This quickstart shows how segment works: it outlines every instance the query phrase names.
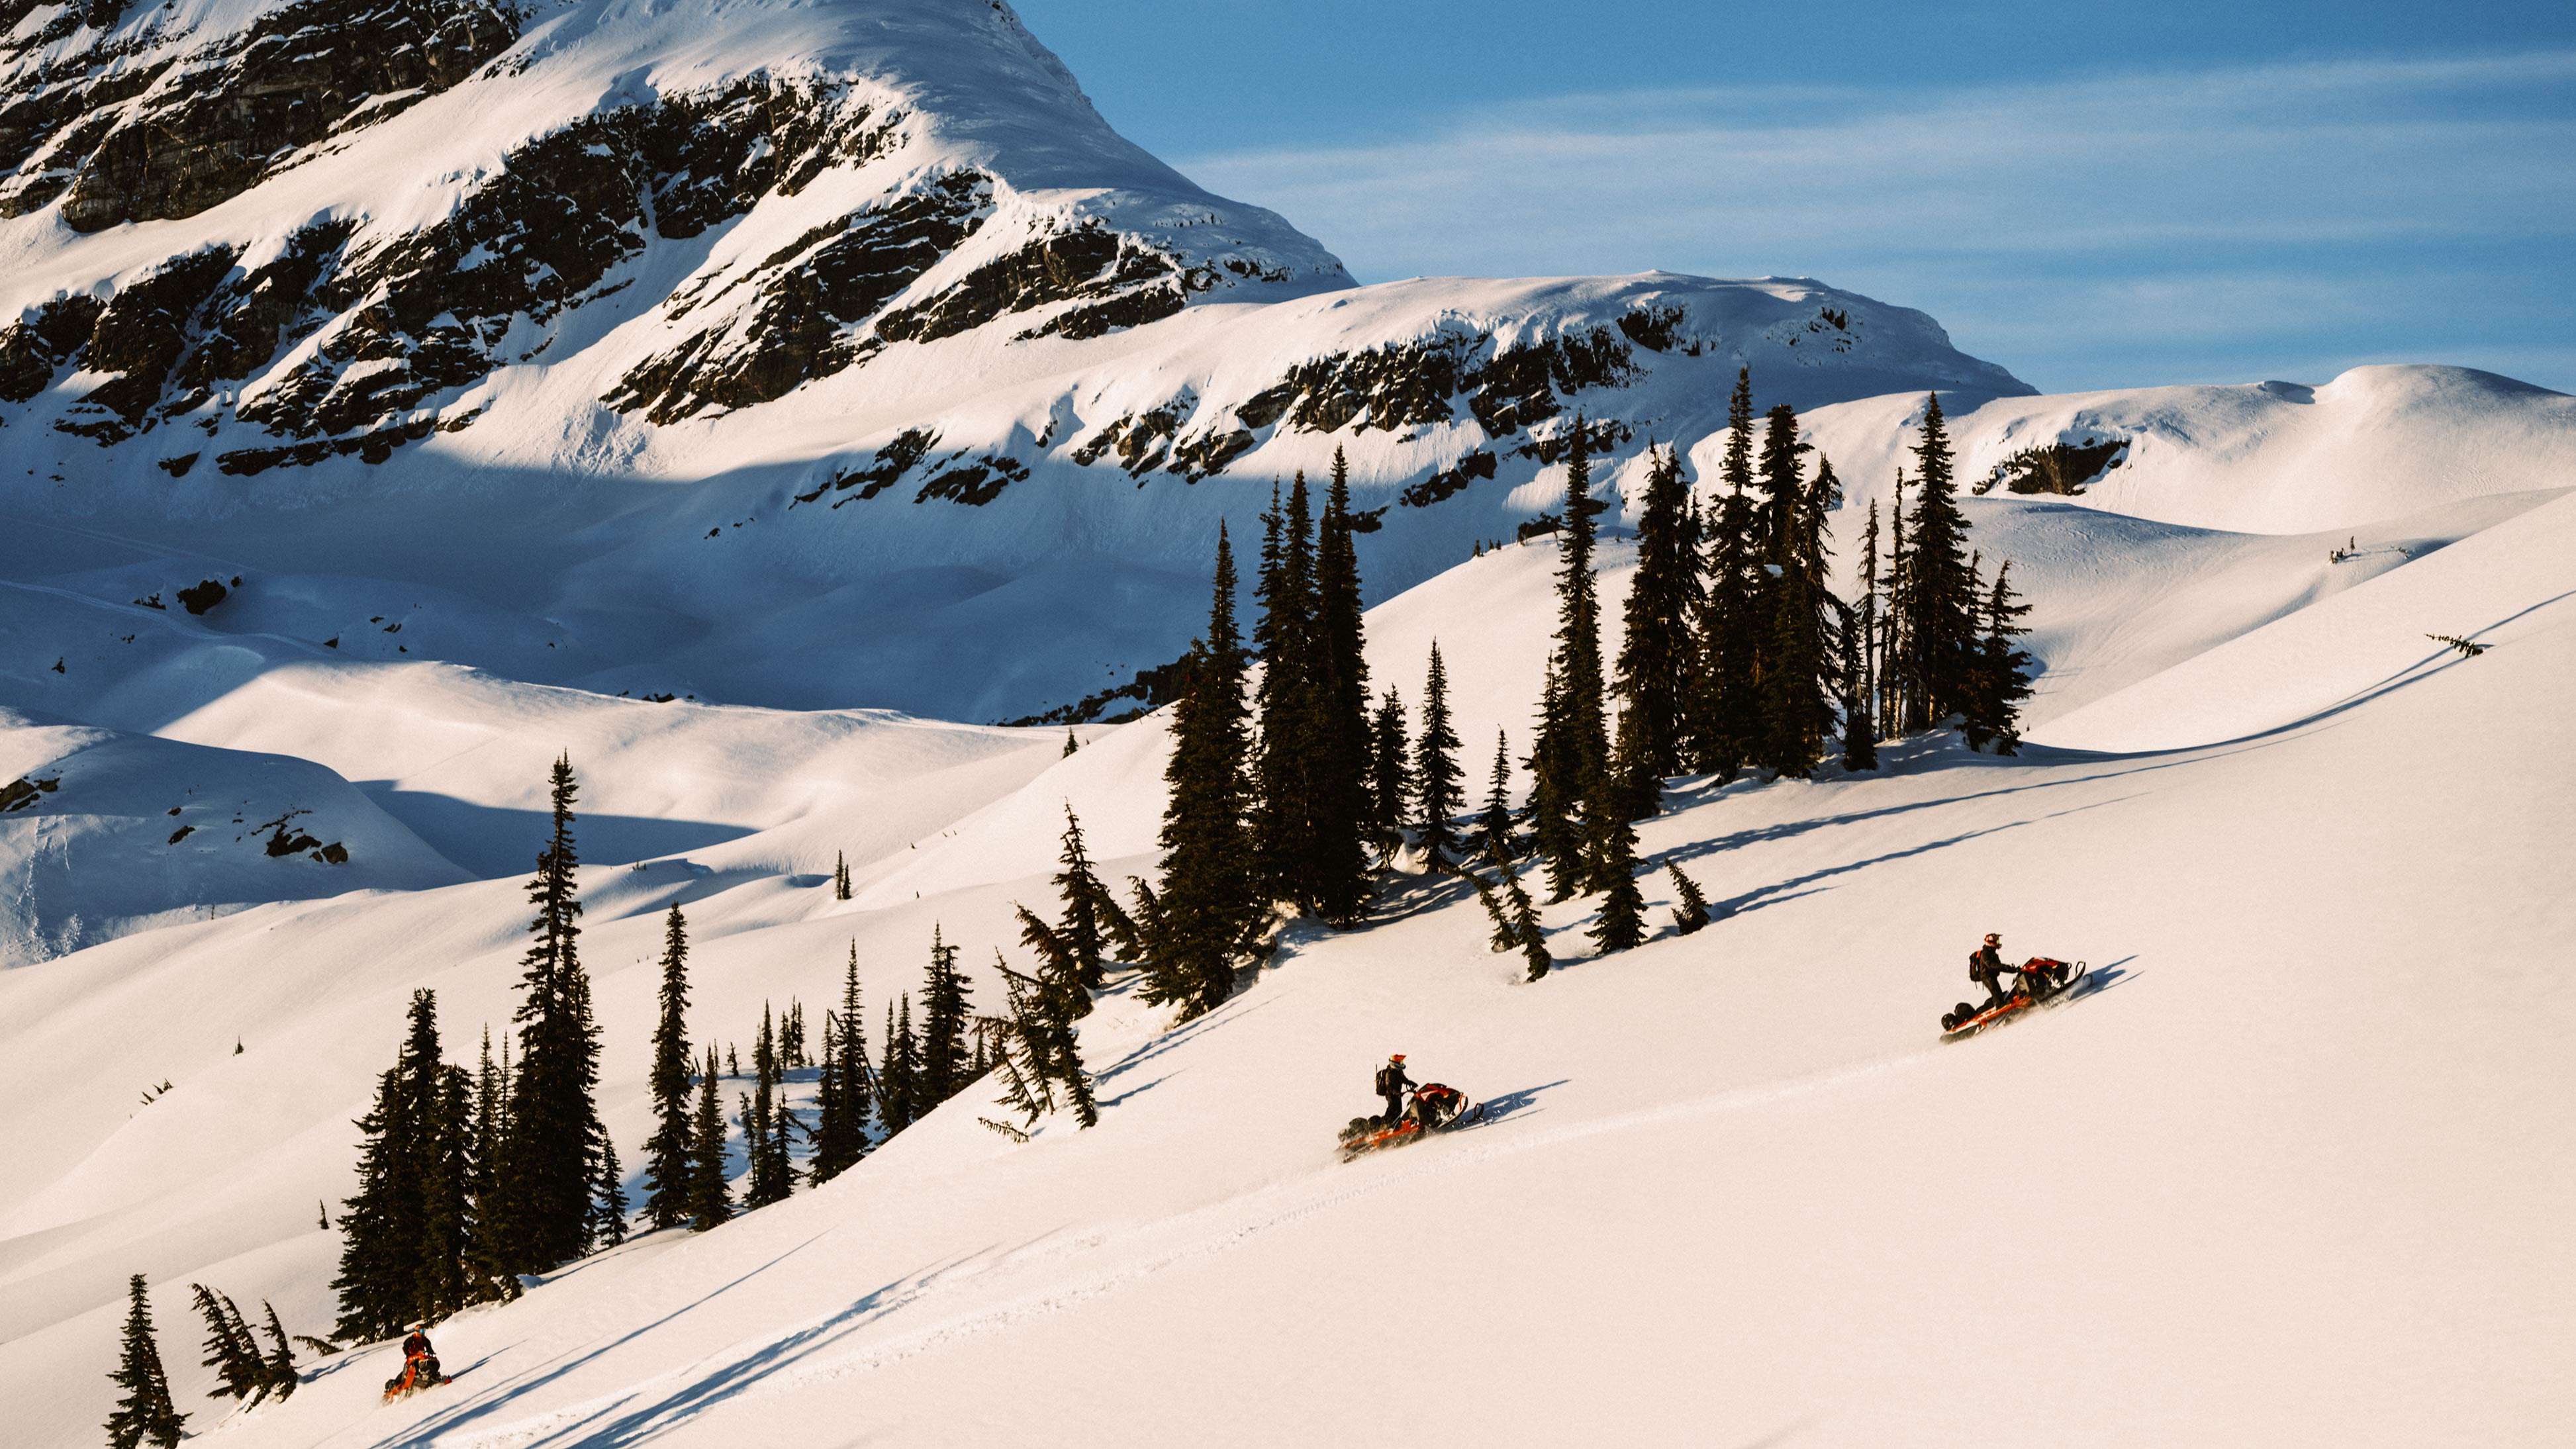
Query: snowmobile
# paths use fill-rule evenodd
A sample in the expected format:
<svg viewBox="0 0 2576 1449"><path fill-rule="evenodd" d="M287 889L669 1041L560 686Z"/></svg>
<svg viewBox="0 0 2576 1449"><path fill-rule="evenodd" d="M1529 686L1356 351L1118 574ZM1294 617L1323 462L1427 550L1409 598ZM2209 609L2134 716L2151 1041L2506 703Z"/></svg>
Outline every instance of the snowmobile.
<svg viewBox="0 0 2576 1449"><path fill-rule="evenodd" d="M384 1403L391 1403L425 1390L452 1382L452 1378L442 1375L438 1359L433 1353L421 1353L407 1358L402 1372L385 1384L383 1398Z"/></svg>
<svg viewBox="0 0 2576 1449"><path fill-rule="evenodd" d="M2087 964L2035 957L2012 969L2016 974L2013 992L2002 1001L1982 1008L1963 1001L1941 1016L1944 1041L1958 1040L2007 1022L2032 1009L2053 1002L2074 988L2086 976Z"/></svg>
<svg viewBox="0 0 2576 1449"><path fill-rule="evenodd" d="M1414 1090L1412 1103L1392 1122L1376 1116L1353 1118L1338 1136L1345 1162L1366 1152L1416 1143L1431 1134L1482 1120L1484 1104L1470 1104L1463 1094L1441 1083L1425 1083Z"/></svg>

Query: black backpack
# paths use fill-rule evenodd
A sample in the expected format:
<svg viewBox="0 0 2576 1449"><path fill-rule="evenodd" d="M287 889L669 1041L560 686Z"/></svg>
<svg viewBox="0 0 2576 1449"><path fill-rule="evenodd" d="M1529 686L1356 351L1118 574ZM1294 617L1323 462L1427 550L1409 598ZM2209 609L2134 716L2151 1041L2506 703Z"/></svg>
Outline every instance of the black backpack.
<svg viewBox="0 0 2576 1449"><path fill-rule="evenodd" d="M1398 1083L1399 1069L1391 1063L1380 1067L1376 1073L1374 1090L1381 1096L1400 1090Z"/></svg>

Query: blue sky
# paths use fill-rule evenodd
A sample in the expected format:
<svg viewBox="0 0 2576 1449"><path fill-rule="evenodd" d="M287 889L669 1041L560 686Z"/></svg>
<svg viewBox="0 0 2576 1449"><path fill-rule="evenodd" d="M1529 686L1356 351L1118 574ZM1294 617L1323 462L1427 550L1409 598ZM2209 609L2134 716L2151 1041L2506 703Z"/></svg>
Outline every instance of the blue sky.
<svg viewBox="0 0 2576 1449"><path fill-rule="evenodd" d="M2052 391L2184 381L2322 380L2358 362L2431 361L2477 366L2576 393L2576 4L2449 3L2083 5L1816 3L1768 8L1646 1L1424 0L1014 0L1119 129L1218 192L1273 207L1336 250L1363 281L1422 274L1537 275L1666 269L1722 276L1803 275L1933 313L1963 346Z"/></svg>

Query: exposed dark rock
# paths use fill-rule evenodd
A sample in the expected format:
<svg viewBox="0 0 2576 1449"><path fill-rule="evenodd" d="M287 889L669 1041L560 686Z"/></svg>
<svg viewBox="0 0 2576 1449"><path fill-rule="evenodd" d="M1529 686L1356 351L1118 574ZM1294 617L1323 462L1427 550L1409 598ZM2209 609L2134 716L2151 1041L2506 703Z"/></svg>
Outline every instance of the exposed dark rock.
<svg viewBox="0 0 2576 1449"><path fill-rule="evenodd" d="M1497 458L1492 452L1480 449L1467 453L1452 467L1437 471L1428 478L1405 489L1398 500L1406 507L1426 507L1446 499L1464 489L1471 480L1479 478L1490 480L1496 476Z"/></svg>
<svg viewBox="0 0 2576 1449"><path fill-rule="evenodd" d="M667 424L714 407L737 408L776 399L802 383L843 371L867 354L852 332L974 231L990 208L990 179L965 170L943 178L929 189L844 218L833 228L818 228L762 264L757 303L745 319L711 328L630 370L605 401L624 412L644 408L650 421ZM775 270L801 251L806 254L793 267Z"/></svg>
<svg viewBox="0 0 2576 1449"><path fill-rule="evenodd" d="M998 722L1007 727L1033 727L1097 722L1104 718L1110 706L1122 700L1137 702L1125 717L1133 718L1136 713L1156 708L1178 697L1184 680L1187 655L1164 665L1141 670L1128 682L1088 696L1075 704L1060 706L1036 715Z"/></svg>
<svg viewBox="0 0 2576 1449"><path fill-rule="evenodd" d="M168 837L167 844L174 845L179 843L195 831L194 825L183 825Z"/></svg>
<svg viewBox="0 0 2576 1449"><path fill-rule="evenodd" d="M191 452L183 455L158 460L157 465L174 479L186 476L200 456L199 452Z"/></svg>
<svg viewBox="0 0 2576 1449"><path fill-rule="evenodd" d="M205 579L196 585L179 590L175 597L191 616L202 616L229 596L226 586L217 579Z"/></svg>
<svg viewBox="0 0 2576 1449"><path fill-rule="evenodd" d="M88 371L116 375L83 396L57 428L107 445L130 437L144 425L145 416L161 400L164 383L192 338L192 325L222 280L232 272L235 253L228 247L215 247L167 262L151 274L117 291L97 317L80 361Z"/></svg>
<svg viewBox="0 0 2576 1449"><path fill-rule="evenodd" d="M0 787L0 813L14 812L36 804L42 795L59 790L60 778L56 776L43 778L20 777Z"/></svg>
<svg viewBox="0 0 2576 1449"><path fill-rule="evenodd" d="M290 812L278 819L253 828L253 833L264 830L272 832L265 844L265 853L272 858L281 858L306 851L319 849L323 843L315 837L291 827L291 821L297 816L311 812L298 810Z"/></svg>
<svg viewBox="0 0 2576 1449"><path fill-rule="evenodd" d="M966 465L940 470L928 478L915 498L916 503L938 498L969 505L980 506L991 501L1011 482L1024 481L1029 475L1029 469L1017 460L1006 455L988 455Z"/></svg>
<svg viewBox="0 0 2576 1449"><path fill-rule="evenodd" d="M1204 434L1176 442L1171 451L1170 471L1182 474L1192 481L1223 472L1232 460L1255 447L1258 440L1249 430L1237 428Z"/></svg>
<svg viewBox="0 0 2576 1449"><path fill-rule="evenodd" d="M1635 308L1621 315L1616 321L1620 331L1637 344L1660 354L1672 349L1679 326L1687 314L1679 307Z"/></svg>
<svg viewBox="0 0 2576 1449"><path fill-rule="evenodd" d="M2080 495L2088 484L2125 461L2129 439L2087 440L2081 445L2060 441L2019 451L1997 465L1972 491L1982 496L2000 484L2015 494Z"/></svg>
<svg viewBox="0 0 2576 1449"><path fill-rule="evenodd" d="M517 39L518 15L480 0L308 0L261 15L242 30L199 48L154 29L124 41L105 38L109 26L89 21L102 40L0 94L0 156L17 174L0 188L0 214L19 215L60 198L63 221L87 233L128 222L191 216L239 194L316 141L396 113L405 105L456 84ZM188 77L185 84L158 85L173 70Z"/></svg>
<svg viewBox="0 0 2576 1449"><path fill-rule="evenodd" d="M1093 223L1045 236L978 267L938 295L879 318L875 333L886 341L928 341L964 332L1004 317L1067 301L1105 301L1160 283L1176 302L1158 316L1178 309L1179 289L1206 290L1210 280L1183 272L1170 257L1133 238ZM1062 328L1066 336L1096 336L1121 323L1114 317L1127 314L1094 310L1088 320L1073 322L1069 313L1020 336L1035 337ZM1148 313L1161 303L1137 303Z"/></svg>
<svg viewBox="0 0 2576 1449"><path fill-rule="evenodd" d="M104 306L98 299L83 294L50 302L28 317L0 328L0 400L25 403L51 385L58 372L77 355L88 339Z"/></svg>

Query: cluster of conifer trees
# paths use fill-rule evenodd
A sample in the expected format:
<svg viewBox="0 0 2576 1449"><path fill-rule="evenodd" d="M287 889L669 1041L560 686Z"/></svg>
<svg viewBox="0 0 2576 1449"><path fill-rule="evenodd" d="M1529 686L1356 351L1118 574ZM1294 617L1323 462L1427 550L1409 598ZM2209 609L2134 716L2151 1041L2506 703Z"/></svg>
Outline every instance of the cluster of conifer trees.
<svg viewBox="0 0 2576 1449"><path fill-rule="evenodd" d="M338 1340L378 1340L478 1301L516 1296L519 1281L626 1238L629 1208L617 1155L594 1110L599 1038L579 957L572 767L561 759L554 765L552 835L528 889L536 908L523 978L516 1065L506 1039L496 1066L487 1030L478 1072L444 1062L433 991L414 992L401 1047L360 1127L359 1191L344 1204ZM935 927L917 1024L911 992L888 1006L881 1058L869 1056L854 940L839 1000L812 1041L801 1002L778 1014L765 1004L752 1052L752 1084L728 1121L715 1045L689 1041L689 931L681 906L668 910L649 1077L656 1127L645 1145L643 1219L650 1227L707 1230L744 1211L786 1199L797 1187L794 1141L806 1138L805 1184L822 1185L987 1073L1001 1072L1005 1102L1035 1118L1063 1103L1088 1127L1097 1114L1071 1029L1100 985L1112 941L1137 939L1137 929L1090 867L1078 823L1068 808L1060 926L1020 909L1024 935L1042 961L1034 977L1001 966L1011 1002L1003 1015L979 1016L955 946ZM811 1065L817 1070L811 1126L788 1104L786 1072ZM745 1152L738 1199L725 1171L736 1126Z"/></svg>
<svg viewBox="0 0 2576 1449"><path fill-rule="evenodd" d="M1879 740L1956 723L1974 747L2012 751L2031 660L2015 646L2025 613L2002 565L1988 584L1968 547L1939 398L1927 400L1910 512L1903 477L1884 552L1875 502L1864 535L1858 601L1843 601L1829 589L1828 522L1843 487L1824 457L1809 470L1794 409L1775 405L1756 425L1749 370L1737 378L1720 478L1703 507L1670 448L1652 453L1638 528L1638 563L1617 660L1604 660L1594 553L1605 500L1592 497L1589 431L1579 417L1569 434L1567 508L1552 524L1560 545L1559 615L1530 755L1529 844L1544 864L1549 900L1603 894L1590 938L1603 952L1630 948L1646 937L1633 822L1659 810L1663 779L1690 772L1808 777L1837 745L1847 769L1875 769ZM1248 646L1239 631L1232 543L1221 525L1209 625L1188 656L1174 714L1161 894L1136 886L1149 999L1201 1012L1222 1000L1276 904L1349 922L1366 896L1369 843L1386 852L1407 834L1433 870L1460 869L1472 848L1499 871L1499 885L1473 878L1496 923L1496 949L1522 949L1537 978L1549 963L1517 865L1507 745L1499 741L1488 801L1469 842L1455 827L1465 797L1443 658L1433 644L1417 734L1408 742L1403 703L1389 687L1370 709L1344 458L1338 451L1320 523L1313 517L1303 474L1268 512L1254 593L1262 611ZM1244 685L1254 657L1265 667L1248 704ZM1683 920L1706 922L1694 885Z"/></svg>

